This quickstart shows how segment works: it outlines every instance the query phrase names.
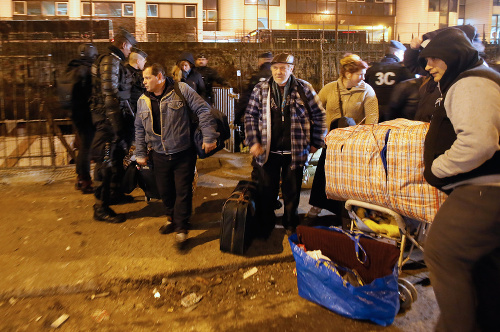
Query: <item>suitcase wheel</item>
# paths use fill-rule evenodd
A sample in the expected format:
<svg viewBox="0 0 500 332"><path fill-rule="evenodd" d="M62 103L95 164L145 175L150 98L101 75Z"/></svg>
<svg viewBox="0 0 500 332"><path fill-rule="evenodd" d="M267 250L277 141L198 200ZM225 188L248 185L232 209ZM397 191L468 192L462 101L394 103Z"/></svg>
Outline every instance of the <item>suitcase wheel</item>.
<svg viewBox="0 0 500 332"><path fill-rule="evenodd" d="M410 309L413 301L412 296L410 291L407 287L400 283L398 283L398 290L400 302L400 311L405 311Z"/></svg>
<svg viewBox="0 0 500 332"><path fill-rule="evenodd" d="M151 202L151 198L149 198L149 197L145 195L144 198L147 203L150 203Z"/></svg>
<svg viewBox="0 0 500 332"><path fill-rule="evenodd" d="M412 283L405 279L401 278L398 279L398 284L402 284L403 285L410 291L412 298L412 302L416 302L418 297L417 291L415 287Z"/></svg>

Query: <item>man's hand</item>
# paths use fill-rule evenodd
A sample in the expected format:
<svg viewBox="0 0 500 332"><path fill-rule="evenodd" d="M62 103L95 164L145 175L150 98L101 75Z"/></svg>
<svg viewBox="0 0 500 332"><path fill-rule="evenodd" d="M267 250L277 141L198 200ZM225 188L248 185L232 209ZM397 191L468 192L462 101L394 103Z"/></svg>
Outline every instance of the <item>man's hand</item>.
<svg viewBox="0 0 500 332"><path fill-rule="evenodd" d="M250 153L255 157L259 157L258 156L263 154L264 153L264 149L262 147L260 143L254 143L250 149Z"/></svg>
<svg viewBox="0 0 500 332"><path fill-rule="evenodd" d="M423 40L422 41L422 37L416 37L412 39L410 43L410 48L415 50L419 49Z"/></svg>
<svg viewBox="0 0 500 332"><path fill-rule="evenodd" d="M147 157L142 158L140 157L136 157L136 160L137 164L141 165L142 166L146 166L147 164Z"/></svg>
<svg viewBox="0 0 500 332"><path fill-rule="evenodd" d="M311 146L310 149L310 153L314 154L314 153L319 149L313 146Z"/></svg>
<svg viewBox="0 0 500 332"><path fill-rule="evenodd" d="M208 154L209 152L213 150L217 147L217 143L216 142L212 143L205 143L205 141L202 145L202 149Z"/></svg>

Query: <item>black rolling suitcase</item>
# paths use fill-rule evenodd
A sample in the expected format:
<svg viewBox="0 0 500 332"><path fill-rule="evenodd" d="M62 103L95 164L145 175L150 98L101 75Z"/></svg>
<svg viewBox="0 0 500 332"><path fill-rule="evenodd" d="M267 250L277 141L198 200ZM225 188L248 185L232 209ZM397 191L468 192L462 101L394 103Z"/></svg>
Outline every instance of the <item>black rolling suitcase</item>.
<svg viewBox="0 0 500 332"><path fill-rule="evenodd" d="M140 188L144 191L145 195L145 199L148 203L152 199L160 199L160 197L157 186L152 163L148 162L146 166L139 166L138 169L137 181Z"/></svg>
<svg viewBox="0 0 500 332"><path fill-rule="evenodd" d="M254 222L255 212L255 205L254 198L258 187L254 181L240 181L231 195L224 204L222 212L222 216L220 238L220 250L222 251L242 255L251 241L254 233L255 221Z"/></svg>

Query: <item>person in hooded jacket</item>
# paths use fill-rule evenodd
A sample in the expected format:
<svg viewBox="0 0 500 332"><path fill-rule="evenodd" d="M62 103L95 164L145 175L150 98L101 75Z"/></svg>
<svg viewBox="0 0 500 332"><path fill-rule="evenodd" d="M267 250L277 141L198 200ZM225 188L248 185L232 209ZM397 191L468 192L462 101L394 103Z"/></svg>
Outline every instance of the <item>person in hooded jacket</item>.
<svg viewBox="0 0 500 332"><path fill-rule="evenodd" d="M429 269L431 281L441 313L436 331L469 331L497 329L497 323L477 319L481 305L473 279L477 263L500 247L500 205L497 200L500 195L500 74L482 65L483 61L467 36L460 29L450 28L438 33L420 53L419 62L430 74L440 93L425 140L424 150L425 178L428 183L449 194L437 213L425 243L425 261ZM483 279L491 285L490 294L499 294L500 288L496 274L491 274Z"/></svg>
<svg viewBox="0 0 500 332"><path fill-rule="evenodd" d="M183 52L179 57L176 64L172 69L171 73L174 80L178 82L183 82L187 84L201 96L206 101L210 103L203 78L201 74L194 70L195 62L192 54L187 52Z"/></svg>
<svg viewBox="0 0 500 332"><path fill-rule="evenodd" d="M93 193L92 181L90 173L90 149L95 132L90 109L90 98L92 91L92 81L91 68L93 61L98 57L98 52L95 46L90 43L80 44L78 49L80 57L70 61L67 69L77 67L78 69L79 84L73 88L75 93L72 94L71 105L71 118L77 130L78 143L79 149L76 161L76 166L77 180L75 186L76 189L80 190L85 194Z"/></svg>
<svg viewBox="0 0 500 332"><path fill-rule="evenodd" d="M434 104L439 96L439 90L436 88L437 84L420 65L418 59L420 53L430 40L441 32L450 28L457 28L463 31L471 41L474 47L480 52L484 51L484 46L479 39L476 28L471 25L460 25L462 26L450 27L440 29L426 33L421 37L418 36L411 40L410 47L406 49L403 62L406 68L408 68L413 74L417 74L425 77L419 89L419 101L417 111L414 120L426 122L430 122L434 108Z"/></svg>

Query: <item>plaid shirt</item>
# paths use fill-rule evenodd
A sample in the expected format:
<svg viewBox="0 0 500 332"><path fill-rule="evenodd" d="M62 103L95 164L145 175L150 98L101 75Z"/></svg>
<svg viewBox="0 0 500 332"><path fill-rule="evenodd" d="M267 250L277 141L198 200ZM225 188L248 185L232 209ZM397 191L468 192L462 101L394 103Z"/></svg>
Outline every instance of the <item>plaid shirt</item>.
<svg viewBox="0 0 500 332"><path fill-rule="evenodd" d="M290 94L287 99L287 103L290 107L291 125L291 147L292 159L291 168L303 167L307 159L311 146L318 148L323 147L326 130L325 119L326 117L325 112L315 91L308 82L300 79L295 80L302 85L307 101L302 100L298 91L298 83L291 86ZM257 84L253 90L245 114L245 126L246 144L251 147L254 143L260 143L264 149L264 153L256 158L256 162L262 166L267 160L270 151L271 129L270 88L273 77ZM304 105L306 101L309 105L311 111Z"/></svg>

